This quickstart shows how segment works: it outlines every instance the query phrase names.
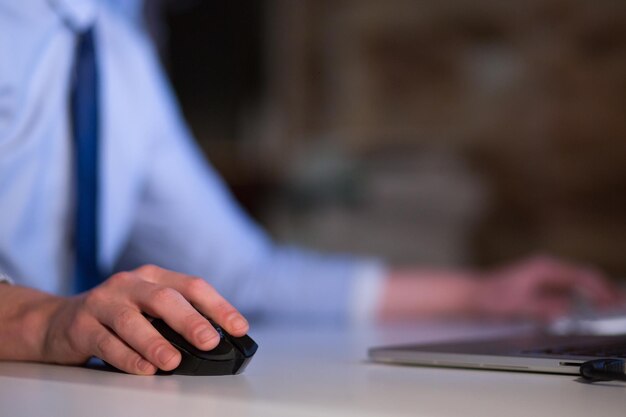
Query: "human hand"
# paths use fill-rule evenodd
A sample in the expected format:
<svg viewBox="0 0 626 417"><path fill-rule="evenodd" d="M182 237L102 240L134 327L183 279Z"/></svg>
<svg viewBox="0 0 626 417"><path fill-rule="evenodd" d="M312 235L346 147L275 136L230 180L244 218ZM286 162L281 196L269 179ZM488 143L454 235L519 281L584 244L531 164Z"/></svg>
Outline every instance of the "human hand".
<svg viewBox="0 0 626 417"><path fill-rule="evenodd" d="M610 307L624 301L624 296L603 274L590 268L573 265L547 257L537 257L488 272L440 270L433 269L405 268L392 270L386 280L376 316L382 320L401 320L450 316L459 317L475 316L495 318L528 318L540 320L550 320L566 314L574 308L578 299L598 307Z"/></svg>
<svg viewBox="0 0 626 417"><path fill-rule="evenodd" d="M480 315L509 318L522 317L548 321L568 314L576 307L576 303L587 303L596 308L606 308L624 302L624 295L599 271L592 268L568 263L547 257L536 257L486 273L479 281L474 291L473 309Z"/></svg>
<svg viewBox="0 0 626 417"><path fill-rule="evenodd" d="M203 315L211 318L233 336L244 336L248 330L248 324L241 314L204 280L152 266L144 266L133 271L115 274L98 287L72 298L58 298L47 323L41 350L42 361L65 364L81 364L94 355L128 373L147 375L153 374L159 369L167 371L177 368L182 356L150 323L142 313L161 318L171 327L200 350L210 350L216 347L220 339L219 335Z"/></svg>

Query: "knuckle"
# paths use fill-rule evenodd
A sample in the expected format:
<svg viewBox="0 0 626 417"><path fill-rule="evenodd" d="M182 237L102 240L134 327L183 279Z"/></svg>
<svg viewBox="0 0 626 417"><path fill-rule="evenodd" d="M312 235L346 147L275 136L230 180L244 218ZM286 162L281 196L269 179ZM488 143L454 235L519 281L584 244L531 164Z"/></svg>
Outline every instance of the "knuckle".
<svg viewBox="0 0 626 417"><path fill-rule="evenodd" d="M113 346L114 341L112 336L108 334L102 334L97 337L95 342L95 346L96 350L100 355L100 356L105 358L110 356L112 352Z"/></svg>
<svg viewBox="0 0 626 417"><path fill-rule="evenodd" d="M132 323L134 320L136 312L128 308L123 308L116 312L112 321L113 328L118 332L123 332L131 327Z"/></svg>
<svg viewBox="0 0 626 417"><path fill-rule="evenodd" d="M87 292L84 296L83 300L83 304L87 309L91 309L100 305L104 302L105 297L103 292L101 288L97 287L97 288L91 290Z"/></svg>
<svg viewBox="0 0 626 417"><path fill-rule="evenodd" d="M160 304L165 303L169 303L173 301L179 297L179 293L175 290L169 287L159 287L152 292L152 299L154 303Z"/></svg>
<svg viewBox="0 0 626 417"><path fill-rule="evenodd" d="M123 271L125 272L120 272L115 274L110 277L107 281L109 284L118 285L125 285L129 283L133 280L133 276L134 275L129 272Z"/></svg>
<svg viewBox="0 0 626 417"><path fill-rule="evenodd" d="M234 307L224 300L222 300L216 304L214 308L216 312L219 316L226 317L228 317L234 314L238 314L237 310Z"/></svg>
<svg viewBox="0 0 626 417"><path fill-rule="evenodd" d="M158 362L158 354L161 350L165 349L170 348L170 345L163 339L159 337L153 337L148 340L146 344L147 347L145 349L144 356L150 358L155 358ZM143 352L138 352L141 354Z"/></svg>
<svg viewBox="0 0 626 417"><path fill-rule="evenodd" d="M107 305L111 302L111 298L114 297L115 291L112 287L112 285L116 285L115 280L120 278L111 277L101 285L88 291L82 295L82 308L88 311L93 312L99 311L102 307Z"/></svg>
<svg viewBox="0 0 626 417"><path fill-rule="evenodd" d="M208 291L212 290L212 286L206 282L206 281L201 278L197 277L190 278L187 284L187 288L190 292L195 293L205 292Z"/></svg>
<svg viewBox="0 0 626 417"><path fill-rule="evenodd" d="M137 272L143 275L150 276L156 275L162 271L162 268L159 267L153 264L146 264L136 269Z"/></svg>
<svg viewBox="0 0 626 417"><path fill-rule="evenodd" d="M199 314L194 314L187 317L186 322L186 329L188 333L192 335L196 335L202 331L202 330L206 329L209 324L207 320L199 316Z"/></svg>

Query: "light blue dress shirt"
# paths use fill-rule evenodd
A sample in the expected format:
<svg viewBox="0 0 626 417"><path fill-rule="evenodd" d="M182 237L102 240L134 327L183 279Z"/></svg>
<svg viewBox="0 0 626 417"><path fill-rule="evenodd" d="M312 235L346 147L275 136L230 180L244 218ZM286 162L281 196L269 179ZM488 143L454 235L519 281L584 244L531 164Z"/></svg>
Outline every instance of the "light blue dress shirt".
<svg viewBox="0 0 626 417"><path fill-rule="evenodd" d="M383 271L378 261L317 254L300 249L276 245L236 204L218 175L206 161L189 133L139 17L140 0L0 0L0 272L12 278L15 283L59 294L70 293L73 273L72 224L73 219L72 158L68 101L70 77L77 30L95 24L101 76L101 100L100 245L99 262L103 271L113 272L149 263L205 278L245 313L334 318L361 317L372 313Z"/></svg>

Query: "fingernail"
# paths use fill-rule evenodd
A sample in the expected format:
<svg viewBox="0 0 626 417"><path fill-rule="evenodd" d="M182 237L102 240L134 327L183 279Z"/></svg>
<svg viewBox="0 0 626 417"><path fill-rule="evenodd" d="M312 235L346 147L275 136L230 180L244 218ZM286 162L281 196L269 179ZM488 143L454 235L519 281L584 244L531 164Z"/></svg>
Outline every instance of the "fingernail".
<svg viewBox="0 0 626 417"><path fill-rule="evenodd" d="M142 371L147 372L150 370L151 370L152 366L149 362L143 359L140 359L137 363L137 367Z"/></svg>
<svg viewBox="0 0 626 417"><path fill-rule="evenodd" d="M203 344L207 343L212 340L218 338L219 336L216 331L212 330L213 329L206 328L199 333L198 336L199 341Z"/></svg>
<svg viewBox="0 0 626 417"><path fill-rule="evenodd" d="M248 324L246 320L240 317L235 317L231 322L232 327L236 330L239 330L248 326Z"/></svg>
<svg viewBox="0 0 626 417"><path fill-rule="evenodd" d="M170 349L164 347L164 348L159 349L158 353L157 351L157 356L159 360L162 364L167 364L176 354L176 352Z"/></svg>

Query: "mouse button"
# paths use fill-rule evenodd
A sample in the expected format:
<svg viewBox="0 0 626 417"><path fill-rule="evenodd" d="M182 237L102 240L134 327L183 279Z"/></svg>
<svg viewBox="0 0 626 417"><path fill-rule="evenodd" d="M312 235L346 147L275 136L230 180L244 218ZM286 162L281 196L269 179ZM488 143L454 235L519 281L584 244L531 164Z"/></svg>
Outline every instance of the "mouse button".
<svg viewBox="0 0 626 417"><path fill-rule="evenodd" d="M161 319L154 319L152 322L153 325L162 336L171 343L181 348L188 350L188 348L192 348L192 345L170 327Z"/></svg>
<svg viewBox="0 0 626 417"><path fill-rule="evenodd" d="M251 357L257 352L258 346L253 339L246 335L241 337L236 337L230 336L229 340L233 345L237 349L241 352L243 356L247 358Z"/></svg>
<svg viewBox="0 0 626 417"><path fill-rule="evenodd" d="M183 361L185 361L184 357L188 356L189 358L198 357L205 359L216 359L213 357L205 358L207 352L198 349L170 327L162 319L154 319L152 323L159 333L169 342L180 351L183 356ZM217 355L213 355L219 357L224 356L225 352L221 352Z"/></svg>
<svg viewBox="0 0 626 417"><path fill-rule="evenodd" d="M193 354L205 360L220 361L232 360L235 356L235 350L231 343L229 343L226 339L222 339L217 346L213 349L208 351L204 351L194 348Z"/></svg>

